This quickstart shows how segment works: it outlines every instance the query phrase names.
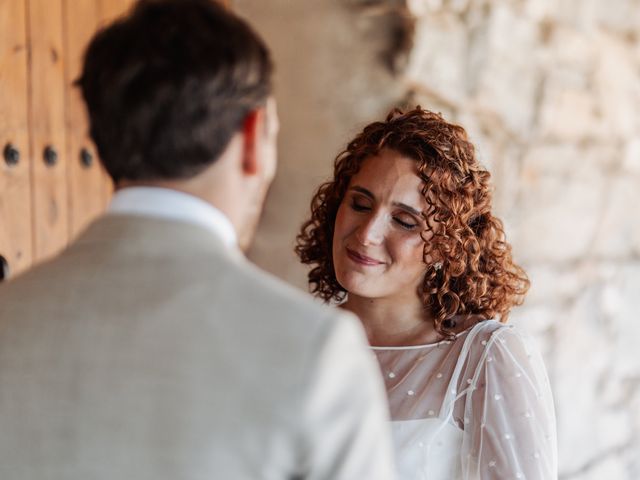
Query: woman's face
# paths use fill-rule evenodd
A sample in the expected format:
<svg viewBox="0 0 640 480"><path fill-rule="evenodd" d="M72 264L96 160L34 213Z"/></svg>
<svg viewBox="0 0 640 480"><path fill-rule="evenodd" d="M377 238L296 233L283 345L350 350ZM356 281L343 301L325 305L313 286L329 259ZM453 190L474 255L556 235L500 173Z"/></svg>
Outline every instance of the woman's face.
<svg viewBox="0 0 640 480"><path fill-rule="evenodd" d="M379 155L365 159L359 172L353 176L337 213L333 242L333 261L337 280L349 294L369 298L416 298L416 290L421 282L427 267L423 260L424 241L420 234L427 225L422 214L427 208L427 203L421 193L422 182L417 175L417 162L392 150L382 150Z"/></svg>

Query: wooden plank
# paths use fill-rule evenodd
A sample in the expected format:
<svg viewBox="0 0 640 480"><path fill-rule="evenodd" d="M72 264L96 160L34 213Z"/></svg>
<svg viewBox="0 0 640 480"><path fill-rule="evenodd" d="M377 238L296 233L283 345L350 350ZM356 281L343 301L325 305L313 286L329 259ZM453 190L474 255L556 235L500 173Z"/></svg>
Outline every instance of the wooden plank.
<svg viewBox="0 0 640 480"><path fill-rule="evenodd" d="M98 0L98 5L100 16L100 27L103 27L110 23L119 17L125 15L134 4L136 0Z"/></svg>
<svg viewBox="0 0 640 480"><path fill-rule="evenodd" d="M1 0L0 5L0 199L0 255L7 262L11 276L28 268L32 261L31 198L28 129L27 56L26 20L25 4L23 0L9 1ZM8 144L12 145L20 155L18 164L8 165L5 161L3 153Z"/></svg>
<svg viewBox="0 0 640 480"><path fill-rule="evenodd" d="M34 213L34 261L39 261L56 253L67 244L68 236L68 220L67 169L64 102L64 68L62 30L62 0L28 0L28 36L31 47L30 76L30 118L32 165L32 198ZM55 163L46 164L43 153L48 146L58 154Z"/></svg>
<svg viewBox="0 0 640 480"><path fill-rule="evenodd" d="M106 197L106 178L98 160L96 150L88 135L88 121L85 106L78 88L72 84L81 74L84 51L89 41L97 28L99 16L97 0L63 0L65 55L65 84L68 173L69 217L70 236L74 237L93 219L104 210Z"/></svg>

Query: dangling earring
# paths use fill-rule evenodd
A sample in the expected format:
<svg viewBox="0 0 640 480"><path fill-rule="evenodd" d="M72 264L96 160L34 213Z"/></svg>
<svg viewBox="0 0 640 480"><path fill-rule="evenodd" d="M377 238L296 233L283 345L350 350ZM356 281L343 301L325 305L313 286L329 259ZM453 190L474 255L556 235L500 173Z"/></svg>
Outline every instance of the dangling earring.
<svg viewBox="0 0 640 480"><path fill-rule="evenodd" d="M433 266L434 270L439 271L441 270L443 265L442 262L437 262L433 264Z"/></svg>

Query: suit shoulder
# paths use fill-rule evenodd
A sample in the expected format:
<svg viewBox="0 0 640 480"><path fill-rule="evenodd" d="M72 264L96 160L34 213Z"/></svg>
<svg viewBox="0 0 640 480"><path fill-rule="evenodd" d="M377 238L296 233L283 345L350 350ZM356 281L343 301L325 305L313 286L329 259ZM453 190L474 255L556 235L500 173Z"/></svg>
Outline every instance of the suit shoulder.
<svg viewBox="0 0 640 480"><path fill-rule="evenodd" d="M303 291L287 283L281 279L261 269L244 258L222 256L217 258L211 257L209 263L196 260L190 261L190 267L181 273L186 280L190 277L189 271L197 270L194 282L207 285L206 292L201 293L206 297L201 299L202 303L208 303L216 308L222 306L224 311L232 314L236 321L257 324L263 322L271 326L274 331L287 331L296 332L302 336L313 336L317 338L318 330L330 329L344 321L344 317L352 317L339 309L327 305ZM306 333L299 331L306 329Z"/></svg>
<svg viewBox="0 0 640 480"><path fill-rule="evenodd" d="M342 312L315 299L309 294L287 283L281 279L246 261L240 268L238 280L240 285L245 284L250 290L250 301L265 308L280 308L284 306L294 315L301 315L308 319L327 321L343 316Z"/></svg>

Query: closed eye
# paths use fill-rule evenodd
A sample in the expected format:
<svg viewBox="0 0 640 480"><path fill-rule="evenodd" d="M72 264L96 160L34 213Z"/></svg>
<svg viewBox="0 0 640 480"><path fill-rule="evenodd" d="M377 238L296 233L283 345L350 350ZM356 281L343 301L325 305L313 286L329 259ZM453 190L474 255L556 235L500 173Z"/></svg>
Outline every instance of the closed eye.
<svg viewBox="0 0 640 480"><path fill-rule="evenodd" d="M367 205L358 202L357 200L353 199L351 203L351 208L355 211L360 212L369 211L370 207Z"/></svg>
<svg viewBox="0 0 640 480"><path fill-rule="evenodd" d="M403 221L396 217L394 217L394 221L403 228L407 230L414 230L419 225L416 223L410 223Z"/></svg>

